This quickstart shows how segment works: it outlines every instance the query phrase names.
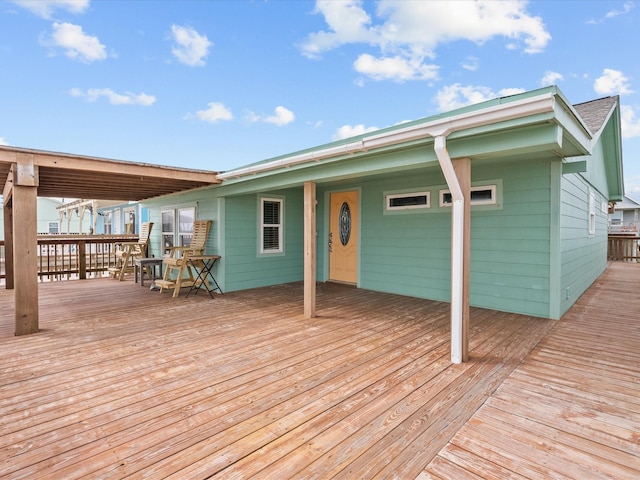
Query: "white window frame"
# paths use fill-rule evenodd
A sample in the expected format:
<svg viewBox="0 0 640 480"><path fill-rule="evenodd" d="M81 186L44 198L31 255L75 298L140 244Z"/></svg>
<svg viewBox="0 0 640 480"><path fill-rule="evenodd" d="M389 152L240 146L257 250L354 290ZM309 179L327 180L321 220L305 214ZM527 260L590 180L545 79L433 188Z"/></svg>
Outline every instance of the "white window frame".
<svg viewBox="0 0 640 480"><path fill-rule="evenodd" d="M260 254L280 254L284 252L284 198L268 197L260 197L259 207L260 211L259 250ZM265 223L264 207L266 202L275 203L279 205L279 223ZM278 248L265 248L265 233L267 228L277 228Z"/></svg>
<svg viewBox="0 0 640 480"><path fill-rule="evenodd" d="M103 211L103 233L106 234L112 234L113 232L113 210Z"/></svg>
<svg viewBox="0 0 640 480"><path fill-rule="evenodd" d="M474 191L478 191L491 190L491 198L488 200L475 200L471 199L471 206L480 205L495 205L497 202L497 184L492 184L490 185L484 185L472 186L470 189L471 195ZM452 207L452 202L445 201L445 195L451 194L450 190L446 189L447 190L439 190L439 207Z"/></svg>
<svg viewBox="0 0 640 480"><path fill-rule="evenodd" d="M186 206L188 207L170 208L163 208L161 211L161 238L163 255L168 255L171 248L177 246L188 246L193 233L193 223L196 219L196 206ZM192 211L191 216L193 220L188 228L189 223L181 222L181 212ZM166 214L171 215L170 230L165 230L165 223L162 217Z"/></svg>
<svg viewBox="0 0 640 480"><path fill-rule="evenodd" d="M161 243L163 255L168 255L171 248L176 245L175 234L175 209L162 209L161 212L160 226L161 230ZM166 230L165 225L164 218L165 214L172 216L171 221L166 224L171 227L171 230Z"/></svg>
<svg viewBox="0 0 640 480"><path fill-rule="evenodd" d="M60 225L58 221L49 221L48 224L48 233L51 234L59 234L60 232Z"/></svg>
<svg viewBox="0 0 640 480"><path fill-rule="evenodd" d="M124 232L127 232L127 225L131 224L132 225L130 234L131 233L133 234L138 233L137 219L136 208L135 206L133 207L127 207L123 209Z"/></svg>
<svg viewBox="0 0 640 480"><path fill-rule="evenodd" d="M427 209L431 207L430 195L430 191L411 191L413 192L403 193L385 194L385 207L387 211L413 210L418 209ZM392 203L393 200L399 198L418 197L422 197L426 197L426 203L424 204L393 206Z"/></svg>

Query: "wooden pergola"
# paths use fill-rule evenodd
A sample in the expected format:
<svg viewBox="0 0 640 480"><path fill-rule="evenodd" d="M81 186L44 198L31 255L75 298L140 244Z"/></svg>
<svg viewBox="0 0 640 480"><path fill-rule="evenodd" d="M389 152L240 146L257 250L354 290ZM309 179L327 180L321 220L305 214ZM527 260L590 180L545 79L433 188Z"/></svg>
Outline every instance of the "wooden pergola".
<svg viewBox="0 0 640 480"><path fill-rule="evenodd" d="M3 190L5 245L6 289L15 289L15 335L33 334L38 331L37 230L37 197L90 198L100 200L116 200L138 201L220 183L216 172L161 166L6 146L0 146L0 178L6 178Z"/></svg>

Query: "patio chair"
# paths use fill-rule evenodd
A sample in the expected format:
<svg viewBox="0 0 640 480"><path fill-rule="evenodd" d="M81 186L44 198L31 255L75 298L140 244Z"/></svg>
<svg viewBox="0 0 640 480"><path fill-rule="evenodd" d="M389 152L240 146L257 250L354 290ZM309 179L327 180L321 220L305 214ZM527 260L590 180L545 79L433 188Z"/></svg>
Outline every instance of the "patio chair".
<svg viewBox="0 0 640 480"><path fill-rule="evenodd" d="M205 249L208 236L212 224L212 220L200 220L193 223L193 233L189 246L181 246L171 247L168 255L163 257L163 263L165 267L163 278L162 280L156 280L155 284L160 287L161 294L164 289L174 289L173 294L174 298L178 296L181 288L194 286L198 275L194 275L192 268L202 268L201 262L189 262L189 257L194 256L203 255Z"/></svg>
<svg viewBox="0 0 640 480"><path fill-rule="evenodd" d="M141 226L139 237L137 242L126 242L122 243L120 248L116 252L116 265L107 269L114 278L118 278L122 281L126 273L132 273L134 270L133 262L134 258L143 258L147 257L150 234L153 224L152 222L144 222Z"/></svg>

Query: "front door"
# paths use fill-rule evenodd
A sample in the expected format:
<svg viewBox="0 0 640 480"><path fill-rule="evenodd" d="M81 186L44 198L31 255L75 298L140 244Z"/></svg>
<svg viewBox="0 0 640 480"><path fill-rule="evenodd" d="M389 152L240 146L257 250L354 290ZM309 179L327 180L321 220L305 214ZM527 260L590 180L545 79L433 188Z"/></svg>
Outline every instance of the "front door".
<svg viewBox="0 0 640 480"><path fill-rule="evenodd" d="M353 284L357 284L358 250L358 191L332 193L330 197L329 255L329 280Z"/></svg>

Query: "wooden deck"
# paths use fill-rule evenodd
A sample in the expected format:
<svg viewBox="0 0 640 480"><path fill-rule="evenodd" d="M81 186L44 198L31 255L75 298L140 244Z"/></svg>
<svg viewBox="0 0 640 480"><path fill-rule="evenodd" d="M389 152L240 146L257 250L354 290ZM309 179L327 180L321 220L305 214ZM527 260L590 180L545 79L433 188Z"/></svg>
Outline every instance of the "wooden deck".
<svg viewBox="0 0 640 480"><path fill-rule="evenodd" d="M616 479L640 479L640 264L612 263L605 273L551 331L433 460L419 479L533 478Z"/></svg>
<svg viewBox="0 0 640 480"><path fill-rule="evenodd" d="M461 478L446 471L463 472L469 477L547 478L536 462L546 466L565 461L593 469L604 458L617 468L604 472L633 473L628 465L638 464L639 416L638 323L632 324L630 311L618 315L621 277L628 276L630 290L640 291L640 271L635 264L610 269L563 321L557 322L473 308L471 320L471 362L460 365L449 364L449 305L328 284L318 285L318 319L302 319L302 284L297 284L219 295L213 300L203 293L175 299L129 282L100 279L40 284L40 334L13 337L13 292L0 290L0 478L177 478L181 479L220 478ZM521 441L519 449L530 456L535 465L521 463L507 448ZM504 410L506 404L519 422L493 417L493 410ZM552 430L575 440L569 444L552 435ZM547 423L536 421L534 413L548 419ZM487 448L477 453L468 445ZM567 371L582 375L576 380ZM606 308L596 305L604 299Z"/></svg>

